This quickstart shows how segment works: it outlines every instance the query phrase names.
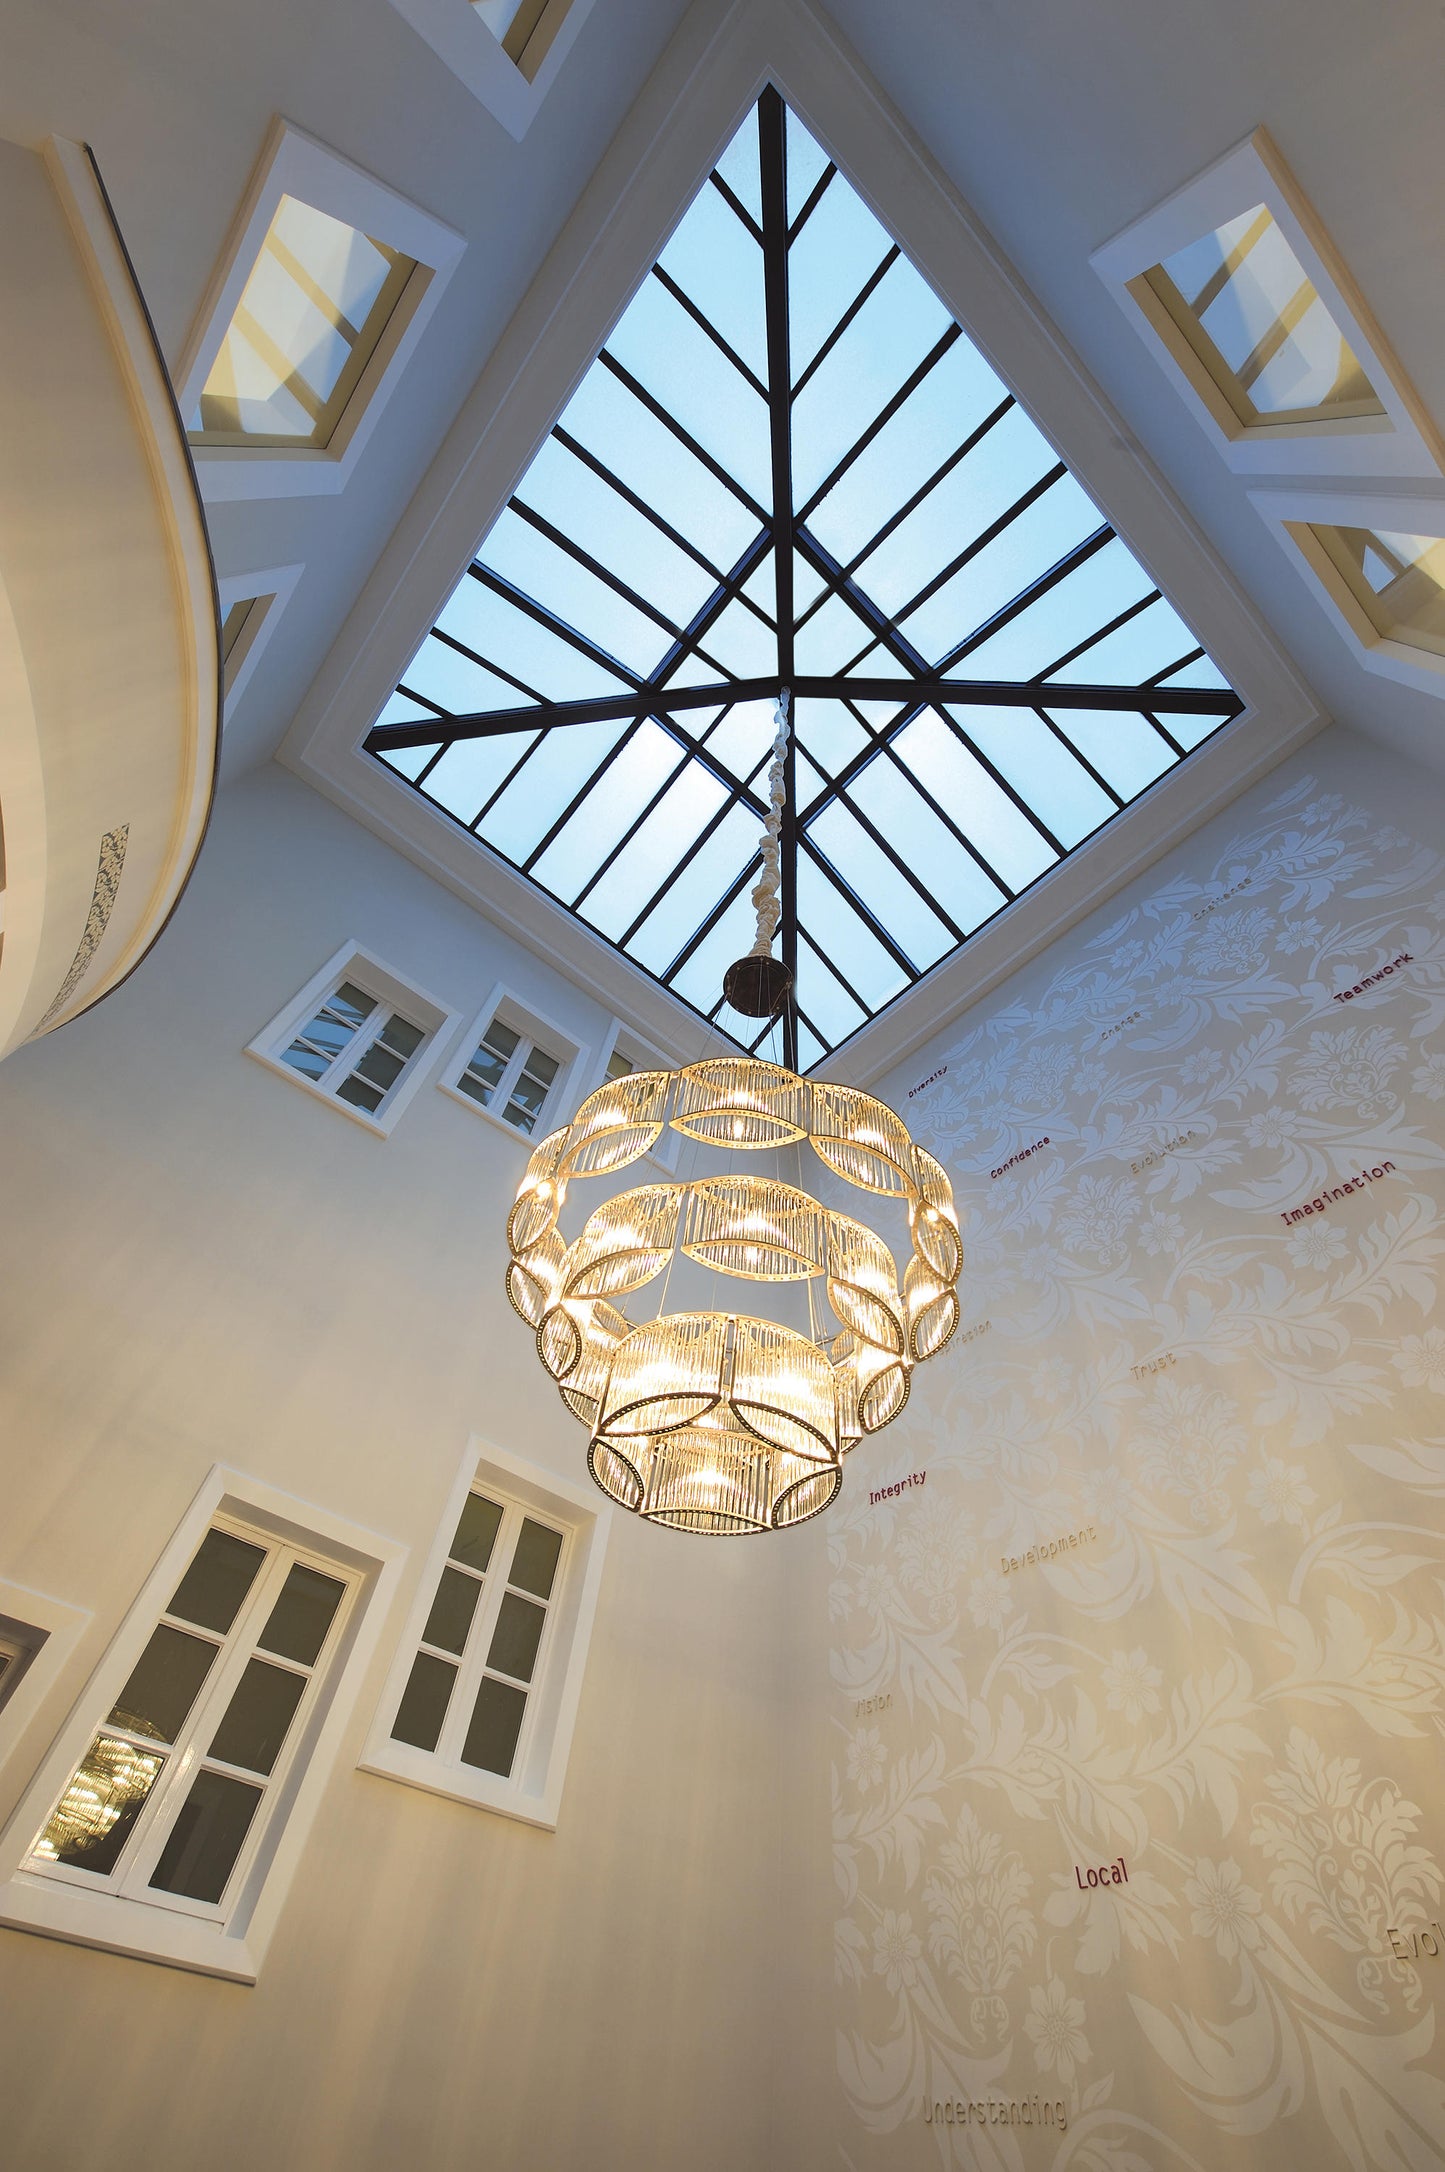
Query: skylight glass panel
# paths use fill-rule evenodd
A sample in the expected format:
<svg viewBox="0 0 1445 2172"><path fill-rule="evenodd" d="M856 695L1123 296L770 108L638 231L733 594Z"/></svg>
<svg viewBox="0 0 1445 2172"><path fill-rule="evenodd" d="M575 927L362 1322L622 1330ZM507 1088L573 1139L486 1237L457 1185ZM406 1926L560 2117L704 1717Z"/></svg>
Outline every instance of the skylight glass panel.
<svg viewBox="0 0 1445 2172"><path fill-rule="evenodd" d="M1242 705L1142 567L826 151L769 89L718 160L418 649L366 745L394 774L742 1045L777 1047L776 1031L731 1011L720 996L723 970L750 945L776 699L789 688L794 734L779 946L796 971L796 1060L818 1063L1231 718Z"/></svg>

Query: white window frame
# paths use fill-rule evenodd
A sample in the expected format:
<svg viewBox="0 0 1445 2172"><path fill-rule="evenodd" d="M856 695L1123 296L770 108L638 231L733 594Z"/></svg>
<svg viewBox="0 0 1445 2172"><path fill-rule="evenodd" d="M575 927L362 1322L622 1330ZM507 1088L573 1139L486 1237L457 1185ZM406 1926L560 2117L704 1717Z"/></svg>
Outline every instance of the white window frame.
<svg viewBox="0 0 1445 2172"><path fill-rule="evenodd" d="M291 196L415 260L420 267L379 340L326 447L190 445L203 497L212 502L342 490L465 248L464 238L380 181L278 116L271 125L259 162L174 371L182 417L188 427L282 197Z"/></svg>
<svg viewBox="0 0 1445 2172"><path fill-rule="evenodd" d="M513 1139L521 1143L528 1154L549 1133L573 1114L585 1077L590 1050L562 1026L498 982L455 1048L439 1083L445 1093ZM510 1062L491 1105L483 1105L458 1084L486 1031L500 1013L502 1022L522 1037L523 1045L541 1045L545 1053L558 1057L558 1074L545 1099L541 1121L530 1134L506 1120L494 1104L504 1105L525 1058L519 1052Z"/></svg>
<svg viewBox="0 0 1445 2172"><path fill-rule="evenodd" d="M91 1612L6 1579L0 1579L0 1632L7 1642L26 1646L29 1654L19 1674L8 1685L0 1684L0 1765L4 1764L54 1686L91 1619Z"/></svg>
<svg viewBox="0 0 1445 2172"><path fill-rule="evenodd" d="M363 1770L548 1830L556 1829L613 1512L597 1488L581 1486L478 1437L471 1438L419 1581L359 1763ZM564 1531L564 1539L512 1775L504 1778L392 1739L390 1731L416 1657L467 1494L475 1490ZM488 1641L473 1625L479 1661L453 1695L465 1719ZM506 1566L499 1533L487 1579L504 1586ZM457 1717L449 1711L444 1743Z"/></svg>
<svg viewBox="0 0 1445 2172"><path fill-rule="evenodd" d="M461 1013L450 1009L353 942L336 953L285 1008L246 1047L247 1054L327 1106L342 1113L376 1136L387 1137L437 1060L437 1053ZM284 1060L284 1051L329 996L347 979L376 999L381 1015L368 1020L338 1058L331 1074L337 1084L350 1074L393 1011L423 1029L426 1037L374 1114L340 1098L333 1086L309 1079Z"/></svg>
<svg viewBox="0 0 1445 2172"><path fill-rule="evenodd" d="M630 1061L634 1070L675 1070L678 1064L640 1035L623 1020L614 1018L609 1032L605 1035L595 1076L586 1090L589 1094L607 1083L607 1066L615 1050L620 1050ZM669 1125L664 1125L659 1137L645 1157L659 1165L669 1175L676 1175L682 1136Z"/></svg>
<svg viewBox="0 0 1445 2172"><path fill-rule="evenodd" d="M219 575L217 585L221 622L237 604L250 601L253 605L230 658L222 659L225 685L225 711L227 718L234 712L262 654L271 639L304 569L299 563L244 573Z"/></svg>
<svg viewBox="0 0 1445 2172"><path fill-rule="evenodd" d="M468 0L391 0L396 9L514 140L522 141L593 6L593 0L550 0L527 45L523 62L540 55L530 72L510 59L501 42Z"/></svg>
<svg viewBox="0 0 1445 2172"><path fill-rule="evenodd" d="M1425 496L1342 490L1250 491L1250 499L1299 575L1309 585L1335 627L1347 643L1357 663L1370 672L1438 697L1445 692L1445 657L1380 632L1315 539L1292 534L1293 526L1348 526L1445 537L1445 487Z"/></svg>
<svg viewBox="0 0 1445 2172"><path fill-rule="evenodd" d="M1445 456L1445 444L1325 229L1265 129L1260 129L1092 254L1090 261L1158 362L1177 384L1189 409L1234 472L1246 475L1437 476ZM1261 203L1266 206L1363 368L1386 413L1382 416L1243 425L1204 363L1181 335L1162 329L1130 291L1130 284L1181 249Z"/></svg>
<svg viewBox="0 0 1445 2172"><path fill-rule="evenodd" d="M218 1465L209 1472L0 1836L0 1924L245 1983L256 1981L314 1818L408 1549L251 1477ZM340 1638L318 1664L318 1692L273 1803L263 1806L247 1866L225 1913L161 1894L145 1899L88 1885L26 1862L39 1834L109 1713L208 1530L215 1521L235 1521L320 1560L353 1586L340 1618Z"/></svg>

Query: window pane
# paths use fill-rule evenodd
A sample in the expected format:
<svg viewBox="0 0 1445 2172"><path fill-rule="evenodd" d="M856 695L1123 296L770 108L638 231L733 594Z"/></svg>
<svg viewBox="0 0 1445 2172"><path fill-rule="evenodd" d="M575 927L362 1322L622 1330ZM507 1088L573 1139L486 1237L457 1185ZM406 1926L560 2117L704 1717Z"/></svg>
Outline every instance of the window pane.
<svg viewBox="0 0 1445 2172"><path fill-rule="evenodd" d="M307 1043L298 1040L283 1052L283 1061L314 1081L320 1080L327 1072L333 1059L332 1055L311 1048Z"/></svg>
<svg viewBox="0 0 1445 2172"><path fill-rule="evenodd" d="M334 995L329 999L326 1008L354 1025L368 1017L375 1008L375 999L350 982L343 982Z"/></svg>
<svg viewBox="0 0 1445 2172"><path fill-rule="evenodd" d="M451 1559L482 1573L487 1569L502 1515L501 1506L477 1493L469 1493L462 1510L453 1542L449 1550Z"/></svg>
<svg viewBox="0 0 1445 2172"><path fill-rule="evenodd" d="M510 1774L526 1704L525 1691L486 1676L482 1681L462 1751L462 1762L505 1776Z"/></svg>
<svg viewBox="0 0 1445 2172"><path fill-rule="evenodd" d="M376 1086L383 1096L393 1086L404 1068L403 1059L378 1043L365 1053L358 1064L354 1076Z"/></svg>
<svg viewBox="0 0 1445 2172"><path fill-rule="evenodd" d="M410 1058L420 1046L424 1038L424 1031L398 1015L392 1018L380 1037L386 1046L397 1053L405 1060Z"/></svg>
<svg viewBox="0 0 1445 2172"><path fill-rule="evenodd" d="M128 1743L101 1734L91 1746L35 1847L36 1855L105 1876L114 1868L149 1792L166 1761L161 1755L140 1750Z"/></svg>
<svg viewBox="0 0 1445 2172"><path fill-rule="evenodd" d="M222 1530L209 1531L165 1611L223 1634L229 1630L265 1557L265 1550Z"/></svg>
<svg viewBox="0 0 1445 2172"><path fill-rule="evenodd" d="M523 1681L531 1681L545 1616L543 1607L509 1592L503 1599L488 1656L488 1665Z"/></svg>
<svg viewBox="0 0 1445 2172"><path fill-rule="evenodd" d="M219 1902L261 1799L260 1789L228 1776L203 1769L197 1776L150 1880L151 1889L171 1892L205 1902Z"/></svg>
<svg viewBox="0 0 1445 2172"><path fill-rule="evenodd" d="M481 1588L478 1579L448 1566L443 1571L423 1634L423 1642L460 1654L464 1649Z"/></svg>
<svg viewBox="0 0 1445 2172"><path fill-rule="evenodd" d="M508 1582L545 1599L550 1595L563 1540L559 1533L528 1518L524 1522L514 1555Z"/></svg>
<svg viewBox="0 0 1445 2172"><path fill-rule="evenodd" d="M455 1667L429 1654L421 1653L416 1658L391 1731L393 1739L431 1752L436 1748L457 1671Z"/></svg>
<svg viewBox="0 0 1445 2172"><path fill-rule="evenodd" d="M292 1567L259 1641L261 1648L308 1666L314 1663L321 1649L345 1589L344 1583L304 1564L296 1563Z"/></svg>
<svg viewBox="0 0 1445 2172"><path fill-rule="evenodd" d="M155 1631L109 1715L111 1723L163 1742L174 1742L215 1659L218 1646L163 1625Z"/></svg>
<svg viewBox="0 0 1445 2172"><path fill-rule="evenodd" d="M339 1098L370 1113L375 1113L384 1098L383 1089L370 1085L356 1074L342 1082L337 1091Z"/></svg>
<svg viewBox="0 0 1445 2172"><path fill-rule="evenodd" d="M249 1662L207 1753L222 1761L264 1774L270 1774L306 1686L307 1676L254 1659Z"/></svg>

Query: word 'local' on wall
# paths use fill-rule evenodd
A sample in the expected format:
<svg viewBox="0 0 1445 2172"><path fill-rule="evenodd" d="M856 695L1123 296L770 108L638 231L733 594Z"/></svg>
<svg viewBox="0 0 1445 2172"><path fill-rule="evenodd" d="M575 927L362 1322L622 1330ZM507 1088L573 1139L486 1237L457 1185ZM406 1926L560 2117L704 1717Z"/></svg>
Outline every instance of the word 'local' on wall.
<svg viewBox="0 0 1445 2172"><path fill-rule="evenodd" d="M1081 1866L1075 1865L1076 1880L1081 1891L1128 1882L1125 1859L1121 1857L1112 1863L1097 1867L1087 1867L1087 1877L1081 1873Z"/></svg>

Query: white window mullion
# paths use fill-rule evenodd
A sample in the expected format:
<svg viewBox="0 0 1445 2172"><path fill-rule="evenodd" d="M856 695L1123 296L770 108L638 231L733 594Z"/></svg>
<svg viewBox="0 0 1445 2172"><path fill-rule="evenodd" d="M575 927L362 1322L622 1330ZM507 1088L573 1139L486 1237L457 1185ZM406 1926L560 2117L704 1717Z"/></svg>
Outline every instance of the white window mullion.
<svg viewBox="0 0 1445 2172"><path fill-rule="evenodd" d="M506 1587L504 1564L509 1562L521 1520L521 1510L510 1504L500 1504L503 1508L481 1594L463 1652L457 1663L457 1672L444 1724L434 1755L452 1764L459 1764L496 1622Z"/></svg>

